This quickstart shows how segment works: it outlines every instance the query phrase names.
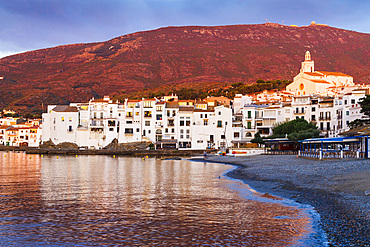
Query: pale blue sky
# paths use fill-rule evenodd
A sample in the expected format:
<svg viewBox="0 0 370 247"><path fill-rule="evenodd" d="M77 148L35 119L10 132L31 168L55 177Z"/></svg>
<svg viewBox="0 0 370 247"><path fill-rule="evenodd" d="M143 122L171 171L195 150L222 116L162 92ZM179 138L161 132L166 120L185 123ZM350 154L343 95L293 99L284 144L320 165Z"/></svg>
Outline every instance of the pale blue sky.
<svg viewBox="0 0 370 247"><path fill-rule="evenodd" d="M170 26L203 25L207 26L241 24L259 24L267 21L289 25L294 24L299 26L309 25L311 21L336 27L366 33L370 33L370 0L313 0L309 1L291 0L284 1L280 0L0 0L0 57L16 53L67 44L104 41L124 34Z"/></svg>

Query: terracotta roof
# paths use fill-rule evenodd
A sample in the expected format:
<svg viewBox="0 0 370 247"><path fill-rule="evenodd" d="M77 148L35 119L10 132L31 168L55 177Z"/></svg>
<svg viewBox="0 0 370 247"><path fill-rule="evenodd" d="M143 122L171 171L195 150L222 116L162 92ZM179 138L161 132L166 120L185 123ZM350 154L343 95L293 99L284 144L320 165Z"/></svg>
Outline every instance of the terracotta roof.
<svg viewBox="0 0 370 247"><path fill-rule="evenodd" d="M320 71L316 71L325 75L342 76L351 77L351 76L345 74L340 72L334 72Z"/></svg>
<svg viewBox="0 0 370 247"><path fill-rule="evenodd" d="M370 135L370 124L369 124L353 129L350 130L339 134L339 135L348 136L366 135Z"/></svg>
<svg viewBox="0 0 370 247"><path fill-rule="evenodd" d="M73 106L73 107L66 105L59 105L54 108L52 110L56 112L78 112L78 111L77 107Z"/></svg>
<svg viewBox="0 0 370 247"><path fill-rule="evenodd" d="M311 76L322 76L322 74L315 72L305 72L303 73Z"/></svg>
<svg viewBox="0 0 370 247"><path fill-rule="evenodd" d="M166 108L179 108L179 106L178 102L166 102Z"/></svg>
<svg viewBox="0 0 370 247"><path fill-rule="evenodd" d="M331 83L326 81L320 80L309 80L315 83L322 83L327 84L331 84Z"/></svg>
<svg viewBox="0 0 370 247"><path fill-rule="evenodd" d="M204 109L206 110L200 109L195 109L194 112L214 112L214 109Z"/></svg>
<svg viewBox="0 0 370 247"><path fill-rule="evenodd" d="M13 127L9 127L11 128L6 129L6 131L17 131L21 128Z"/></svg>
<svg viewBox="0 0 370 247"><path fill-rule="evenodd" d="M95 100L91 100L92 103L107 103L110 101L108 100L99 99Z"/></svg>
<svg viewBox="0 0 370 247"><path fill-rule="evenodd" d="M0 125L0 129L6 129L12 126L6 125Z"/></svg>
<svg viewBox="0 0 370 247"><path fill-rule="evenodd" d="M192 106L180 106L179 109L179 111L183 111L192 112L194 111L194 107Z"/></svg>

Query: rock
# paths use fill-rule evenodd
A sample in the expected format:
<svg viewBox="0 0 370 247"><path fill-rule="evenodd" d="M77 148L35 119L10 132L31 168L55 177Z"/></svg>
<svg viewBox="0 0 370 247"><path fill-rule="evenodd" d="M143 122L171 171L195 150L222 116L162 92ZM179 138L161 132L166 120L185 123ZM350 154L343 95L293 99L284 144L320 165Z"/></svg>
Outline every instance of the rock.
<svg viewBox="0 0 370 247"><path fill-rule="evenodd" d="M55 148L60 149L79 149L79 146L77 144L69 142L65 142L57 144Z"/></svg>
<svg viewBox="0 0 370 247"><path fill-rule="evenodd" d="M56 146L52 141L50 138L49 140L44 142L40 144L40 148L47 148L51 149L50 148L54 149Z"/></svg>

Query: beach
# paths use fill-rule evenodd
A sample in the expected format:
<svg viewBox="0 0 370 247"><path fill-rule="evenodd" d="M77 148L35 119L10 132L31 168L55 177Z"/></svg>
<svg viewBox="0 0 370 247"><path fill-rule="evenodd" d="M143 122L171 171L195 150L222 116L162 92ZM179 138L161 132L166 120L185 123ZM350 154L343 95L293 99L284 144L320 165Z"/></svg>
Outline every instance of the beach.
<svg viewBox="0 0 370 247"><path fill-rule="evenodd" d="M320 215L321 221L320 226L326 233L330 246L370 246L370 196L366 195L370 188L370 160L364 159L343 159L321 160L303 158L292 155L261 155L240 157L208 155L206 159L200 158L191 160L231 164L237 166L235 170L230 171L226 175L232 178L241 180L258 191L264 193L269 193L313 206Z"/></svg>

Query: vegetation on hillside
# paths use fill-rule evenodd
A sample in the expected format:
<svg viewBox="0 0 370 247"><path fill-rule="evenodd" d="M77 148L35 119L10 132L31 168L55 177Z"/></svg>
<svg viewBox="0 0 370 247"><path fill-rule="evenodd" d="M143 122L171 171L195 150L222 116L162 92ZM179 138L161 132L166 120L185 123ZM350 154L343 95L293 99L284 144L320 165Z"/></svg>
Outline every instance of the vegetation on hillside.
<svg viewBox="0 0 370 247"><path fill-rule="evenodd" d="M245 84L241 82L237 83L232 83L231 87L214 89L210 90L206 90L191 88L182 88L178 90L173 90L168 93L170 94L172 93L177 95L180 99L184 100L199 99L203 99L209 96L216 96L214 97L224 96L230 99L234 98L236 94L244 94L242 95L248 94L259 93L265 90L283 90L287 85L292 82L288 80L280 80L266 81L259 79L254 84L250 85ZM148 92L147 97L149 98L160 97L169 94L162 92Z"/></svg>

